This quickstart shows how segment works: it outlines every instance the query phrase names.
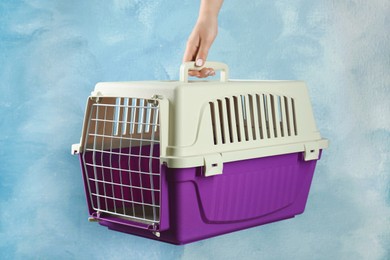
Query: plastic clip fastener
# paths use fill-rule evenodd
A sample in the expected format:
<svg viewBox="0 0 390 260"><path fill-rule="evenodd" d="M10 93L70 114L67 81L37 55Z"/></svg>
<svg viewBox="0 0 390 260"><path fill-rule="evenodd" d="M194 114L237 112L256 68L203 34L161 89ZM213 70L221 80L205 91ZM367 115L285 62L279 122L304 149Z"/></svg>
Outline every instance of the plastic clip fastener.
<svg viewBox="0 0 390 260"><path fill-rule="evenodd" d="M74 155L79 154L80 152L81 147L80 143L76 143L78 144L73 144L71 147L71 154Z"/></svg>
<svg viewBox="0 0 390 260"><path fill-rule="evenodd" d="M209 154L204 156L204 175L207 177L222 174L223 170L223 168L222 155L219 153L215 153L217 154Z"/></svg>
<svg viewBox="0 0 390 260"><path fill-rule="evenodd" d="M308 143L304 144L304 149L305 147L304 154L304 160L307 161L314 160L318 160L319 158L319 146L318 142L310 142L312 143Z"/></svg>

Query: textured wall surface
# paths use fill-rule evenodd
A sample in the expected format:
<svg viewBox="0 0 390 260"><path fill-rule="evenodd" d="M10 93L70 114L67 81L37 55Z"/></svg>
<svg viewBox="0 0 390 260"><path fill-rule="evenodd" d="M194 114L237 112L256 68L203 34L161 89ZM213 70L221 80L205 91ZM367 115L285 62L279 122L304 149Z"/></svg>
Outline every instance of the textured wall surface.
<svg viewBox="0 0 390 260"><path fill-rule="evenodd" d="M183 246L175 246L111 231L98 225L87 222L87 211L78 160L70 155L70 145L79 141L85 100L97 81L144 80L158 80L177 79L186 40L196 19L199 6L198 1L183 0L81 0L1 0L0 6L0 259L85 259L89 258L108 259L331 259L390 259L390 3L385 0L298 0L252 1L226 0L220 14L219 35L210 52L209 60L218 60L229 64L232 78L249 79L301 79L308 83L318 127L322 135L330 139L331 145L318 164L305 213L297 218L254 228Z"/></svg>

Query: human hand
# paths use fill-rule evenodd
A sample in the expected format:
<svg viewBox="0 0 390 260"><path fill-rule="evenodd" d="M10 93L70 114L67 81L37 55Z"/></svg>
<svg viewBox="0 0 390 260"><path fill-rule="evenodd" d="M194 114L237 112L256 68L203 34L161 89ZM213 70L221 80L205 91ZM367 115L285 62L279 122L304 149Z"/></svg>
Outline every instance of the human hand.
<svg viewBox="0 0 390 260"><path fill-rule="evenodd" d="M195 66L203 66L207 58L208 53L211 46L216 37L217 33L218 24L216 18L213 17L209 18L203 19L197 22L187 42L186 50L183 58L183 62L191 61L195 61ZM190 76L195 76L199 78L206 78L204 77L215 75L214 69L210 68L204 68L198 71L196 70L190 70L189 73Z"/></svg>
<svg viewBox="0 0 390 260"><path fill-rule="evenodd" d="M206 61L209 50L217 35L218 29L218 13L222 4L223 0L202 0L201 3L198 21L195 25L192 32L189 37L187 43L186 48L183 59L183 62L194 61L196 66L200 67L204 65ZM203 78L215 75L215 71L211 68L203 68L200 70L190 70L189 73L190 76L194 76L199 78Z"/></svg>

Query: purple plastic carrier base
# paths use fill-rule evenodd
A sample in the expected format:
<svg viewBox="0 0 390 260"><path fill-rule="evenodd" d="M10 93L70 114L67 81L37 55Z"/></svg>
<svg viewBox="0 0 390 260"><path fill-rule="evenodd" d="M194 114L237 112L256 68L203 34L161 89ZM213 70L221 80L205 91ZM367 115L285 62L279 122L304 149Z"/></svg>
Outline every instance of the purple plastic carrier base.
<svg viewBox="0 0 390 260"><path fill-rule="evenodd" d="M202 174L202 167L173 169L163 165L161 169L161 221L160 226L140 226L141 224L113 216L97 216L100 224L114 230L175 244L184 244L223 234L293 217L304 211L315 167L317 160L304 161L302 153L289 154L225 163L223 167L223 174L205 178ZM90 215L94 214L89 196L87 198ZM87 184L84 176L85 188ZM80 155L82 161L84 156Z"/></svg>

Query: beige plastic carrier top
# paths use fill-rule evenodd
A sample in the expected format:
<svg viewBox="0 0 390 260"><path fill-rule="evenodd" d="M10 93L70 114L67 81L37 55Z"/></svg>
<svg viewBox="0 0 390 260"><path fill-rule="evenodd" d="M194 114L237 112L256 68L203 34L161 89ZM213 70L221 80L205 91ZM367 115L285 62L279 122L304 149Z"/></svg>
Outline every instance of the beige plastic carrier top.
<svg viewBox="0 0 390 260"><path fill-rule="evenodd" d="M204 166L204 175L209 176L222 173L223 163L254 158L298 152L304 152L304 160L318 160L320 150L328 146L328 140L322 138L316 126L306 85L301 81L258 81L228 80L229 71L226 64L215 62L208 62L204 65L221 71L220 81L188 81L188 69L200 69L192 63L181 64L179 81L110 82L98 83L87 102L86 116L89 114L92 104L102 103L113 107L116 117L106 122L104 126L111 135L121 136L146 136L157 135L152 138L159 140L161 163L166 163L168 167L177 168ZM134 100L138 100L137 107L156 108L157 114L146 113L138 118L149 126L141 130L128 127L128 123L136 118L130 119L128 110ZM80 143L72 146L72 153L80 153L92 141L87 132L87 120L85 120Z"/></svg>

